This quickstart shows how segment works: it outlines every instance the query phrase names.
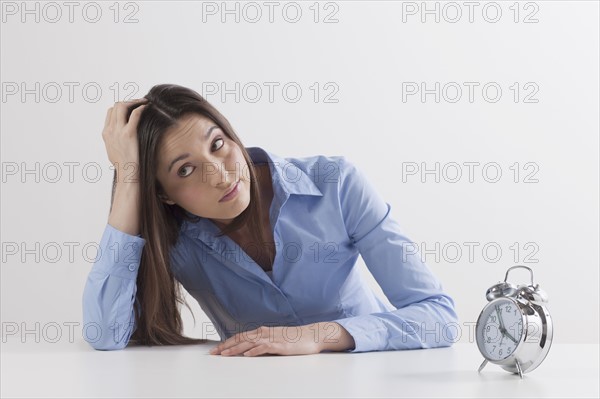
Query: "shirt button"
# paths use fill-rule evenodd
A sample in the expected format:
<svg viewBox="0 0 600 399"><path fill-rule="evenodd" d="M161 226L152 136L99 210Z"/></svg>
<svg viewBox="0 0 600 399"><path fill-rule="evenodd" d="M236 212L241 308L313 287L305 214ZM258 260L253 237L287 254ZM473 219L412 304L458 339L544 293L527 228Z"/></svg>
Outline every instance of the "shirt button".
<svg viewBox="0 0 600 399"><path fill-rule="evenodd" d="M137 265L134 263L128 265L130 266L128 267L131 272L132 270L132 272L136 270Z"/></svg>

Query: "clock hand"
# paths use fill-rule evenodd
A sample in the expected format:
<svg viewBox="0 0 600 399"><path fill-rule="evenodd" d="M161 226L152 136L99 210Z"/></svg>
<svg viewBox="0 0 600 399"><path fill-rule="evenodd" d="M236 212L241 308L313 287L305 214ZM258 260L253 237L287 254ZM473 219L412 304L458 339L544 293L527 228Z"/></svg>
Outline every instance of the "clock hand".
<svg viewBox="0 0 600 399"><path fill-rule="evenodd" d="M496 305L495 309L499 320L500 328L501 332L504 331L505 331L505 329L502 317L501 316L499 307Z"/></svg>
<svg viewBox="0 0 600 399"><path fill-rule="evenodd" d="M508 337L510 339L515 343L518 343L515 339L511 334L509 334L507 330L504 330L504 335Z"/></svg>
<svg viewBox="0 0 600 399"><path fill-rule="evenodd" d="M507 336L510 339L515 343L518 343L514 337L508 332L504 325L500 310L498 306L495 307L499 320L500 328L500 332L501 332L503 336Z"/></svg>
<svg viewBox="0 0 600 399"><path fill-rule="evenodd" d="M507 336L516 343L516 340L511 336L508 333L504 325L500 310L498 306L495 307L499 322L500 326L500 331L502 335L501 340L499 344L501 347L504 336Z"/></svg>

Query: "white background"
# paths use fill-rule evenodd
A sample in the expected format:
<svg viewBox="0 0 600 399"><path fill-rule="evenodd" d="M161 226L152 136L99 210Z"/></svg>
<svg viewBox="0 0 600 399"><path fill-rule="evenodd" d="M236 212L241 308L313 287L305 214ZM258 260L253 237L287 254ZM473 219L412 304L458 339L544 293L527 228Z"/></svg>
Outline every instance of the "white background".
<svg viewBox="0 0 600 399"><path fill-rule="evenodd" d="M427 251L425 260L455 300L463 328L461 342L474 342L467 332L485 304L485 289L502 279L508 267L521 263L534 269L535 280L549 295L557 343L598 343L598 138L599 132L598 3L593 1L477 2L469 22L469 8L463 3L427 2L427 9L439 8L439 23L433 14L422 14L423 3L381 1L297 2L282 12L286 2L276 2L271 23L266 3L256 2L263 18L253 23L257 8L242 2L227 2L228 9L239 9L239 23L231 13L221 22L222 1L203 5L219 11L209 16L201 2L95 2L102 14L94 24L95 8L78 1L69 22L69 8L62 3L26 2L32 14L25 14L22 2L2 2L1 55L2 258L1 285L3 340L34 339L23 330L34 330L57 322L66 335L68 323L81 326L81 300L84 284L108 216L112 175L101 134L106 111L115 101L142 97L155 84L175 82L204 94L205 88L215 84L219 93L205 96L228 118L246 146L259 146L283 157L344 155L362 169L392 208L392 213L412 240ZM184 308L187 334L201 336L208 320L192 297L187 297L198 322L194 329L189 311ZM407 94L406 87L434 88L440 82L439 98ZM529 275L521 269L508 277L516 283L527 283ZM19 324L21 334L4 337L6 323ZM303 89L296 103L292 87L285 98L282 87L287 84ZM234 93L238 81L239 102L232 93L222 98L221 84ZM360 259L358 264L369 277L374 289L382 293ZM441 178L419 172L435 168L438 163ZM276 85L271 103L266 82ZM466 164L476 163L471 183ZM299 21L292 24L296 7L303 11ZM456 164L462 166L462 177L455 183ZM471 103L466 83L476 85ZM264 90L255 103L256 85ZM455 103L456 85L464 89ZM405 175L415 165L419 173ZM138 22L123 23L127 15ZM499 167L500 181L492 182ZM327 15L338 22L324 23ZM503 13L495 23L497 8ZM496 99L495 86L503 91ZM321 95L315 103L315 87Z"/></svg>

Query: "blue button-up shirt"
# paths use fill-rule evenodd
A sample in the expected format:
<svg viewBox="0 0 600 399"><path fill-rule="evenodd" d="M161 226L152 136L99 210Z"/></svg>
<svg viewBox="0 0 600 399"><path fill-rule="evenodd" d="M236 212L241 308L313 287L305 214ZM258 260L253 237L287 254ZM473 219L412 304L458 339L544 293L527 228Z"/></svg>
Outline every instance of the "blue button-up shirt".
<svg viewBox="0 0 600 399"><path fill-rule="evenodd" d="M391 206L381 198L362 172L343 156L316 156L301 158L282 158L259 147L247 147L254 164L269 164L274 194L269 213L275 246L275 257L272 273L266 273L248 254L252 248L242 248L227 236L215 237L220 230L210 219L202 218L196 223L183 222L177 243L171 252L171 268L175 277L198 302L211 321L222 339L262 326L296 326L325 321L338 322L353 338L356 346L349 352L422 348L448 346L457 340L460 330L452 298L443 291L442 285L421 259L420 255L390 214ZM120 349L126 345L136 326L133 314L136 286L135 281L145 239L122 232L107 224L100 243L100 251L87 280L83 297L83 325L93 324L94 328L86 328L86 340L96 349ZM355 266L359 254L393 307L381 301ZM123 256L102 256L115 248L119 248Z"/></svg>

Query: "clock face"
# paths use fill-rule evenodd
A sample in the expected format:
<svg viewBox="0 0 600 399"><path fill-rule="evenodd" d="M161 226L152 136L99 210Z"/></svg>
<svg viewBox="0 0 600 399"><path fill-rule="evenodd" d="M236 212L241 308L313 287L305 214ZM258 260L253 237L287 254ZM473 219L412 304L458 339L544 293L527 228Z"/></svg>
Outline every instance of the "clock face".
<svg viewBox="0 0 600 399"><path fill-rule="evenodd" d="M523 317L518 305L516 302L508 298L499 298L490 302L483 310L477 322L476 341L481 352L488 360L502 360L513 354L520 342L523 334Z"/></svg>

